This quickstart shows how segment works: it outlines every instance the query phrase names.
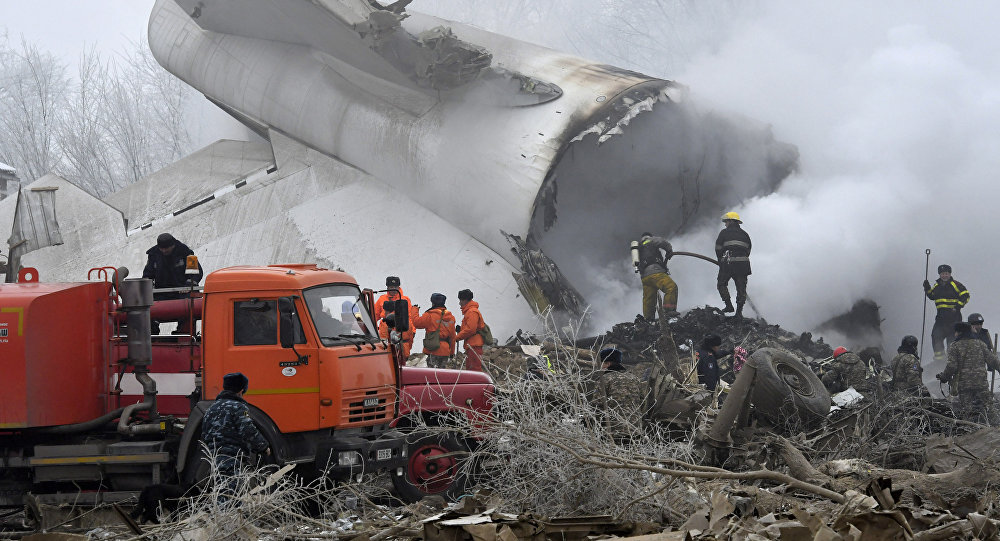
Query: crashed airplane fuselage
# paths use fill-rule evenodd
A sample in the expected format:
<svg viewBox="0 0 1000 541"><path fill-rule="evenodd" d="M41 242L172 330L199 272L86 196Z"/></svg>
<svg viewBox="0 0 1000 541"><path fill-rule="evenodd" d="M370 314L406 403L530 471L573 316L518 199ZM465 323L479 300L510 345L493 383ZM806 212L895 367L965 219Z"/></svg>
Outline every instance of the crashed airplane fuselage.
<svg viewBox="0 0 1000 541"><path fill-rule="evenodd" d="M276 132L375 176L496 252L525 274L517 278L521 290L534 308L549 306L572 313L583 309L588 292L600 285L587 269L592 262L626 258L629 240L645 229L668 235L756 194L769 193L796 166L796 149L774 141L768 130L754 123L700 110L685 99L685 89L675 83L569 55L468 26L410 12L402 13L402 2L384 9L363 0L157 0L149 21L149 43L157 61L266 139Z"/></svg>

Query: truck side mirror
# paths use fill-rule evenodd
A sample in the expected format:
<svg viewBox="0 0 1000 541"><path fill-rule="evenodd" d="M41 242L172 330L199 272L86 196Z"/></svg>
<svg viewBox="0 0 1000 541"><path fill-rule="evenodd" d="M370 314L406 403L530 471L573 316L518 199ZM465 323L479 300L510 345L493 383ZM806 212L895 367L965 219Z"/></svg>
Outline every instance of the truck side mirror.
<svg viewBox="0 0 1000 541"><path fill-rule="evenodd" d="M362 289L362 291L358 301L365 309L368 314L374 314L374 291L368 288Z"/></svg>
<svg viewBox="0 0 1000 541"><path fill-rule="evenodd" d="M280 345L283 348L294 348L295 338L298 334L296 327L299 319L295 317L295 306L293 298L289 297L282 297L278 299Z"/></svg>
<svg viewBox="0 0 1000 541"><path fill-rule="evenodd" d="M394 317L395 329L399 332L403 332L408 331L410 327L409 320L409 304L407 300L403 299L395 300Z"/></svg>

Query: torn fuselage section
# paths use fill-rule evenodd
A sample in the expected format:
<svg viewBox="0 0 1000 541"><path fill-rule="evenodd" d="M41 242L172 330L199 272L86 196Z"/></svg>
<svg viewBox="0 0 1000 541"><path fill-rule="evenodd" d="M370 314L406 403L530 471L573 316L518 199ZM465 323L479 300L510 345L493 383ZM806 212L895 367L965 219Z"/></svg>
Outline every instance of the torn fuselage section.
<svg viewBox="0 0 1000 541"><path fill-rule="evenodd" d="M605 100L606 105L566 134L566 139L538 191L533 207L526 245L547 255L584 299L596 299L611 279L627 284L637 282L629 265L615 263L627 259L629 243L646 230L670 237L702 223L718 220L722 213L748 199L772 193L797 166L799 153L794 146L775 140L768 126L743 117L698 109L681 86L665 81L648 81Z"/></svg>
<svg viewBox="0 0 1000 541"><path fill-rule="evenodd" d="M579 321L584 318L587 308L582 297L562 274L557 265L540 250L531 248L520 236L502 232L511 245L511 251L520 263L521 272L512 274L522 295L536 314L551 314L559 327L570 320Z"/></svg>

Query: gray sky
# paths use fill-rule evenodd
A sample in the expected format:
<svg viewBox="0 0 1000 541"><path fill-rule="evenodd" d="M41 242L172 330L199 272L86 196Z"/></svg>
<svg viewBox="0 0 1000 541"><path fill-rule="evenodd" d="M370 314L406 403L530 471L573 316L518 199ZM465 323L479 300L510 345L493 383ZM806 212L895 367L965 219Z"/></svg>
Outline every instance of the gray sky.
<svg viewBox="0 0 1000 541"><path fill-rule="evenodd" d="M116 54L130 48L130 43L137 41L146 31L154 0L35 0L31 2L16 2L12 0L1 0L4 12L0 18L0 33L5 31L10 42L16 45L22 37L40 49L59 56L69 66L71 74L75 72L76 63L81 53L90 47L95 47L98 52L106 56ZM221 138L244 139L252 137L251 133L205 99L198 97L192 101L189 116L192 123L190 127L194 149L199 148Z"/></svg>
<svg viewBox="0 0 1000 541"><path fill-rule="evenodd" d="M0 19L0 27L4 27L12 43L19 41L21 36L43 49L58 55L72 63L85 47L93 45L103 52L111 52L119 50L129 42L137 40L146 28L153 0L50 0L34 0L30 2L16 2L12 0L3 0L3 15Z"/></svg>

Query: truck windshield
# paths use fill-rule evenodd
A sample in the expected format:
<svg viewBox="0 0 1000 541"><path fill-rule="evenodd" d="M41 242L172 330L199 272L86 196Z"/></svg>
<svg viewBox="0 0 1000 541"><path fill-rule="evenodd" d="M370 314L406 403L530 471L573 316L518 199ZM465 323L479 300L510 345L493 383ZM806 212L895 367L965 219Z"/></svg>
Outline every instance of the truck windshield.
<svg viewBox="0 0 1000 541"><path fill-rule="evenodd" d="M349 285L326 285L304 290L304 298L314 324L324 346L336 345L348 343L356 343L360 340L367 341L378 341L371 317L360 300L361 293L357 286Z"/></svg>

